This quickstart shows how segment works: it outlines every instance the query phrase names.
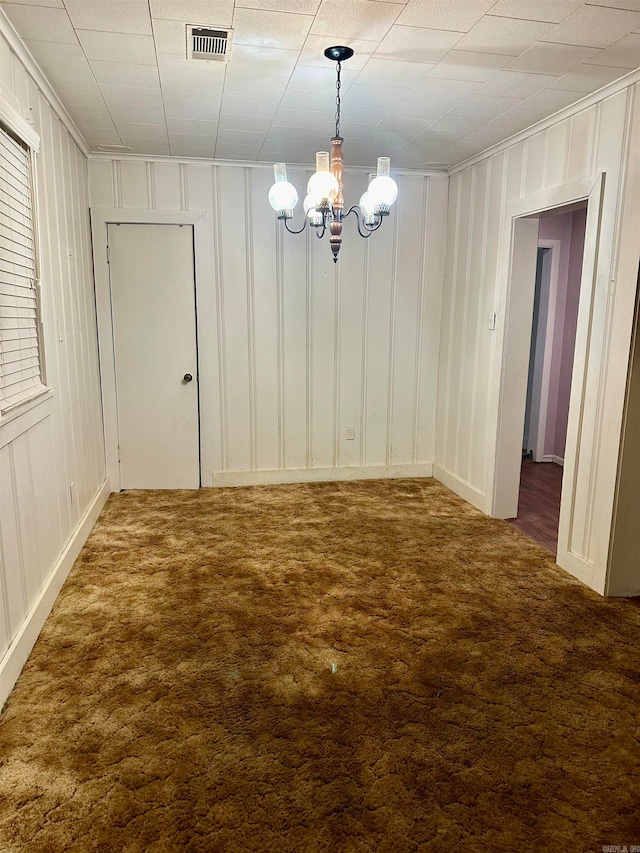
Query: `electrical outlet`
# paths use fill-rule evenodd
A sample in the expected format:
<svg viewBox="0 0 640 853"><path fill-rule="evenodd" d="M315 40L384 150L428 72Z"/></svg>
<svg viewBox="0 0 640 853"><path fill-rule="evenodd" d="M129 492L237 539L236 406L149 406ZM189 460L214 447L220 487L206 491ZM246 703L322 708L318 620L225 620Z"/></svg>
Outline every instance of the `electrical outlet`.
<svg viewBox="0 0 640 853"><path fill-rule="evenodd" d="M73 482L69 484L69 488L70 502L72 506L75 502L75 483Z"/></svg>
<svg viewBox="0 0 640 853"><path fill-rule="evenodd" d="M348 440L354 440L355 438L355 427L346 427L345 430L345 439Z"/></svg>

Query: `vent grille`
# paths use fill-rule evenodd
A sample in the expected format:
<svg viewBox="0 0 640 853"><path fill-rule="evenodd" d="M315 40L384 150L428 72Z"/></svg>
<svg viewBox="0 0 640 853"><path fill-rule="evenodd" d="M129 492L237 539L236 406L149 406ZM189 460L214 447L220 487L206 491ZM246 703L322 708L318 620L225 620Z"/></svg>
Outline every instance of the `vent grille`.
<svg viewBox="0 0 640 853"><path fill-rule="evenodd" d="M228 61L231 42L232 31L225 29L214 29L187 25L187 57L193 59Z"/></svg>

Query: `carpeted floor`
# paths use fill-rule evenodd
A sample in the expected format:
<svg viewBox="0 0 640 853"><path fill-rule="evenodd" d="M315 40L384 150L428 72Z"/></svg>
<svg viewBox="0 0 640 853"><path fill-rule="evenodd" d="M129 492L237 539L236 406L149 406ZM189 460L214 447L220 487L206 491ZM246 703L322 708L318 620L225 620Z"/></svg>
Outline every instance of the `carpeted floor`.
<svg viewBox="0 0 640 853"><path fill-rule="evenodd" d="M0 721L0 850L4 853L108 853L386 851L430 851L572 853L602 850L603 845L640 844L640 610L620 601L603 600L558 570L550 555L503 522L488 519L433 480L396 480L174 492L128 492L111 497L53 610Z"/></svg>

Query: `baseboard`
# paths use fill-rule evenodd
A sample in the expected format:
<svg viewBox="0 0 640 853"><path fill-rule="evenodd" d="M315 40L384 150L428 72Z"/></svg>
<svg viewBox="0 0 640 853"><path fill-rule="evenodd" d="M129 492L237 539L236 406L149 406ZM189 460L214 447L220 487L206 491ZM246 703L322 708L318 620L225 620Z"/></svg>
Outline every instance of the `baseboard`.
<svg viewBox="0 0 640 853"><path fill-rule="evenodd" d="M26 662L59 593L74 563L110 494L110 485L108 477L104 482L77 526L66 546L53 568L38 597L27 615L23 624L0 663L0 710L9 696Z"/></svg>
<svg viewBox="0 0 640 853"><path fill-rule="evenodd" d="M331 468L287 469L220 472L213 472L212 479L212 487L228 487L313 482L343 481L369 479L432 477L432 462L422 464Z"/></svg>
<svg viewBox="0 0 640 853"><path fill-rule="evenodd" d="M458 477L444 468L434 464L433 467L433 477L453 491L469 503L486 513L486 495L466 481Z"/></svg>
<svg viewBox="0 0 640 853"><path fill-rule="evenodd" d="M541 460L541 461L545 463L549 462L554 463L562 467L564 466L564 459L556 455L544 455Z"/></svg>

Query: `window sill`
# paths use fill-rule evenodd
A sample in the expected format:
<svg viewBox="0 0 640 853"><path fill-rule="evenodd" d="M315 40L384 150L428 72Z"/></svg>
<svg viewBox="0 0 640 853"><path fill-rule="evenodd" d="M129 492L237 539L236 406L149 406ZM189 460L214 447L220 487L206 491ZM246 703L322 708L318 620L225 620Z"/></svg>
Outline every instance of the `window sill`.
<svg viewBox="0 0 640 853"><path fill-rule="evenodd" d="M42 406L53 398L54 394L52 388L44 387L35 397L25 402L16 404L16 406L0 415L0 447L5 445L29 429L40 420L50 414L50 407L46 407L46 410L41 410Z"/></svg>

